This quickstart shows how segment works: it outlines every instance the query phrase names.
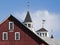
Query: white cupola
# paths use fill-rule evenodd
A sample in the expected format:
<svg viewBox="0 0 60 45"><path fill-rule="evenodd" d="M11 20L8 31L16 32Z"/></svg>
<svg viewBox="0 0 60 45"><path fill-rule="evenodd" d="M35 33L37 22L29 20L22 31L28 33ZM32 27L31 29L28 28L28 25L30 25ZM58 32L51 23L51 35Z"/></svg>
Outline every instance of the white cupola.
<svg viewBox="0 0 60 45"><path fill-rule="evenodd" d="M42 28L36 31L39 36L44 37L49 37L48 32L45 28Z"/></svg>
<svg viewBox="0 0 60 45"><path fill-rule="evenodd" d="M33 24L31 18L29 11L27 11L26 17L23 23L27 28L34 32Z"/></svg>
<svg viewBox="0 0 60 45"><path fill-rule="evenodd" d="M45 20L43 20L42 27L42 28L36 31L37 34L42 37L49 37L48 31L44 28L44 24Z"/></svg>

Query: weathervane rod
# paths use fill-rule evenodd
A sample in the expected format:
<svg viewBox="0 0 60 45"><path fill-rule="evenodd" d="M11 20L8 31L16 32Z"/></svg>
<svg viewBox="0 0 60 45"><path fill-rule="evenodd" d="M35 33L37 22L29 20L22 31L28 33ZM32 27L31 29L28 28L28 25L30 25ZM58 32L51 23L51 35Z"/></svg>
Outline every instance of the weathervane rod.
<svg viewBox="0 0 60 45"><path fill-rule="evenodd" d="M42 28L44 28L45 20L42 20Z"/></svg>
<svg viewBox="0 0 60 45"><path fill-rule="evenodd" d="M27 3L27 8L29 12L30 5L30 1L28 0Z"/></svg>

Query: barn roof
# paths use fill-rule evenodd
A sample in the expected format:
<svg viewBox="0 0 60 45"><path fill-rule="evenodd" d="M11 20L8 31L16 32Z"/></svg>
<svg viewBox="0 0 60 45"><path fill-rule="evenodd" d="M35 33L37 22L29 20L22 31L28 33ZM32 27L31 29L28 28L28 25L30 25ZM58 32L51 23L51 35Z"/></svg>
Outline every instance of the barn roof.
<svg viewBox="0 0 60 45"><path fill-rule="evenodd" d="M27 34L38 43L39 43L39 44L43 42L44 43L47 45L49 44L46 42L34 33L29 29L22 24L19 20L14 17L14 16L11 15L4 21L8 20L13 21L15 25L16 24L21 30L22 28L22 32L23 31ZM5 22L1 23L3 24ZM1 25L1 26L2 26L2 25Z"/></svg>
<svg viewBox="0 0 60 45"><path fill-rule="evenodd" d="M49 37L39 37L41 38L45 41L50 45L60 45L60 39L54 39L53 37L53 39Z"/></svg>

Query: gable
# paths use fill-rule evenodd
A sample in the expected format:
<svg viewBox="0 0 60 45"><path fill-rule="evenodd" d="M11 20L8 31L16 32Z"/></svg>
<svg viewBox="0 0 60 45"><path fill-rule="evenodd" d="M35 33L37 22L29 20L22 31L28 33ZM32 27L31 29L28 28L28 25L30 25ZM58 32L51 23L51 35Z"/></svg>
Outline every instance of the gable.
<svg viewBox="0 0 60 45"><path fill-rule="evenodd" d="M4 23L6 24L4 25L8 24L6 23L5 22L8 20L11 21L13 21L15 25L19 28L25 33L29 36L31 37L29 38L32 38L35 42L39 43L39 44L43 42L44 43L47 45L48 45L45 41L40 38L27 28L18 20L14 17L11 15L10 16L10 17L0 25L2 26L3 24Z"/></svg>

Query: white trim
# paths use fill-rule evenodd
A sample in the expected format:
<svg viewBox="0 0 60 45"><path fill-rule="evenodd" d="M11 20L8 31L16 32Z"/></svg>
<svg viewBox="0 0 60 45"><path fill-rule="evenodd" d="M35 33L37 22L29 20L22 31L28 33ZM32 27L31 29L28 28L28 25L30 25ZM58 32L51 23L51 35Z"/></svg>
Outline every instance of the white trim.
<svg viewBox="0 0 60 45"><path fill-rule="evenodd" d="M3 32L2 35L2 40L8 40L8 32ZM6 34L6 39L4 39L4 34Z"/></svg>
<svg viewBox="0 0 60 45"><path fill-rule="evenodd" d="M15 30L14 29L14 22L10 21L9 24L9 31L11 31ZM10 23L13 23L13 27L12 30L10 28Z"/></svg>
<svg viewBox="0 0 60 45"><path fill-rule="evenodd" d="M20 40L20 32L15 32L15 40ZM19 39L16 39L16 34L19 34Z"/></svg>

